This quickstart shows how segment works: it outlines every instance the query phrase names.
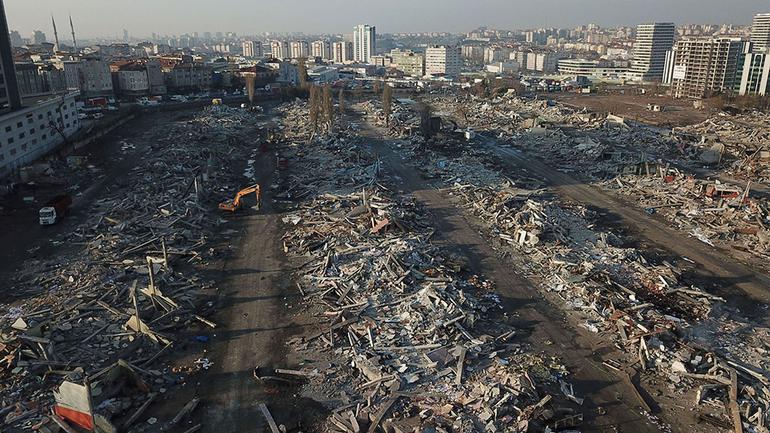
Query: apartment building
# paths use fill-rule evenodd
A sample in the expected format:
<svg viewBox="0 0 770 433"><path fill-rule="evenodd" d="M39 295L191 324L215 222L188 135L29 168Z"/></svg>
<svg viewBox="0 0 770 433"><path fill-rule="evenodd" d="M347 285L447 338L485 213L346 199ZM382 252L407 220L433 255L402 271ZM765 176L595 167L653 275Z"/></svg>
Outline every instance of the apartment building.
<svg viewBox="0 0 770 433"><path fill-rule="evenodd" d="M353 42L340 41L333 43L332 48L332 59L334 63L340 64L344 64L353 61Z"/></svg>
<svg viewBox="0 0 770 433"><path fill-rule="evenodd" d="M287 41L281 41L275 40L270 43L271 52L271 56L277 59L282 60L290 57L289 45Z"/></svg>
<svg viewBox="0 0 770 433"><path fill-rule="evenodd" d="M442 76L450 78L455 78L459 76L463 65L462 61L461 52L459 47L441 46L433 46L427 48L425 54L425 71L426 75L438 76Z"/></svg>
<svg viewBox="0 0 770 433"><path fill-rule="evenodd" d="M365 24L354 26L353 41L353 61L364 63L369 63L372 56L376 54L376 27Z"/></svg>
<svg viewBox="0 0 770 433"><path fill-rule="evenodd" d="M731 92L736 86L739 68L738 62L744 45L740 38L718 37L720 38L698 37L679 40L672 51L669 66L670 70L672 95L677 98L704 98L716 93Z"/></svg>
<svg viewBox="0 0 770 433"><path fill-rule="evenodd" d="M292 41L289 48L290 52L289 57L294 59L301 58L307 58L309 54L309 45L307 41Z"/></svg>
<svg viewBox="0 0 770 433"><path fill-rule="evenodd" d="M261 58L263 55L262 46L261 42L257 41L246 40L242 42L242 53L244 57L251 58Z"/></svg>
<svg viewBox="0 0 770 433"><path fill-rule="evenodd" d="M425 56L419 53L416 53L410 50L392 49L389 55L392 59L392 66L401 71L406 75L417 77L423 77L425 74Z"/></svg>
<svg viewBox="0 0 770 433"><path fill-rule="evenodd" d="M311 56L325 60L331 59L331 47L329 41L320 40L312 42L310 50Z"/></svg>
<svg viewBox="0 0 770 433"><path fill-rule="evenodd" d="M637 27L637 33L633 51L633 59L629 73L630 78L639 81L661 81L664 72L666 53L670 50L673 45L676 29L674 23L653 23L649 24L642 24Z"/></svg>
<svg viewBox="0 0 770 433"><path fill-rule="evenodd" d="M770 51L770 13L764 13L755 15L753 21L751 35L751 40L754 52L764 53Z"/></svg>

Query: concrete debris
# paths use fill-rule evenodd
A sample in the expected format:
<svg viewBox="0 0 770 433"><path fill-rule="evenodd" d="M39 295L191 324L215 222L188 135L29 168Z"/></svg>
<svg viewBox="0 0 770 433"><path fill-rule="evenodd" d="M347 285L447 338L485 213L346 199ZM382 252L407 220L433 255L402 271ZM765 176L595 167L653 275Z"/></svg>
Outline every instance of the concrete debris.
<svg viewBox="0 0 770 433"><path fill-rule="evenodd" d="M26 431L32 424L56 430L52 423L74 425L70 418L73 410L58 410L53 419L49 413L61 383L87 386L93 406L93 417L97 427L120 425L124 432L153 431L141 416L160 391L185 383L212 364L205 356L188 365L167 366L163 359L179 345L203 351L203 345L180 342L179 332L200 334L216 324L205 318L215 312L212 295L217 287L202 277L201 269L219 253L208 244L213 231L222 231L223 218L215 205L242 182L241 175L230 170L251 150L256 127L253 114L223 106L209 108L191 118L173 123L170 129L148 131L143 138L154 143L118 189L101 199L83 204L91 218L52 242L71 245L67 252L51 261L28 261L10 284L13 291L26 297L22 304L4 308L0 317L0 376L4 384L0 389L0 407L13 408L0 427L5 432ZM197 397L169 423L176 424L199 404Z"/></svg>
<svg viewBox="0 0 770 433"><path fill-rule="evenodd" d="M412 150L409 161L427 177L438 179L472 214L478 216L489 239L525 273L588 330L610 340L626 357L617 365L605 363L610 369L620 371L636 363L647 378L654 374L673 385L669 388L681 396L706 383L719 385L699 393L697 410L737 428L743 423L763 432L768 427L765 415L770 408L767 370L770 365L762 358L769 341L762 328L752 339L759 346L749 347L734 330L751 325L734 316L722 315L724 300L698 287L675 260L659 257L640 247L635 247L625 236L605 227L603 216L582 205L563 201L523 173L521 179L501 176L496 154L490 150L482 137L467 145L447 131L440 146L425 146L422 140L393 131L393 145ZM751 183L740 186L719 181L696 180L684 170L651 158L639 157L639 149L672 146L676 139L664 139L661 132L626 121L621 129L600 120L587 122L571 109L505 97L490 102L456 97L436 97L431 102L436 110L452 113L459 109L468 114L468 123L477 130L485 128L511 138L516 146L541 156L564 171L580 170L589 177L612 177L603 186L633 197L651 213L662 212L676 227L687 231L709 246L721 241L766 258L766 206L763 198L751 197ZM561 392L575 403L582 403L566 380L561 380ZM722 411L703 406L704 396L713 396L710 402L719 401ZM526 131L538 125L548 125L546 135ZM762 142L766 136L747 132L743 136ZM626 151L623 143L633 144L637 150ZM729 150L735 144L720 136ZM698 160L701 151L692 153L693 161ZM522 118L531 120L517 127ZM449 106L466 105L451 111Z"/></svg>
<svg viewBox="0 0 770 433"><path fill-rule="evenodd" d="M332 412L325 428L334 432L412 431L431 427L437 431L526 431L519 426L549 424L543 414L563 406L578 411L577 398L561 395L559 380L568 380L568 373L556 359L528 351L508 339L517 331L507 325L487 323L484 318L501 306L491 284L478 276L467 274L461 261L430 241L435 231L421 216L421 208L410 196L397 193L387 186L393 181L379 171L380 162L345 129L330 137L315 137L300 123L292 124L291 120L283 122L285 136L297 142L310 142L307 147L295 146L287 156L295 169L283 198L302 197L285 219L284 250L302 267L296 278L309 310L327 321L319 332L289 341L304 360L303 370L317 371L320 375L308 375L304 390L307 395L324 396ZM295 103L283 107L285 120L305 118L306 105Z"/></svg>

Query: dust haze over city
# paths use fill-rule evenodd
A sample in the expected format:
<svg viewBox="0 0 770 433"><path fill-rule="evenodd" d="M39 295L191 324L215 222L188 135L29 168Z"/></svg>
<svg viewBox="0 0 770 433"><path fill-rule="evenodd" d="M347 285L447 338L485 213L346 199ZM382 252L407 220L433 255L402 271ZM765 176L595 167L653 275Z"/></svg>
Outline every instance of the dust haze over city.
<svg viewBox="0 0 770 433"><path fill-rule="evenodd" d="M383 433L768 432L770 409L770 96L770 5L766 1L616 0L323 2L44 0L0 0L0 225L0 431L4 432L156 432Z"/></svg>

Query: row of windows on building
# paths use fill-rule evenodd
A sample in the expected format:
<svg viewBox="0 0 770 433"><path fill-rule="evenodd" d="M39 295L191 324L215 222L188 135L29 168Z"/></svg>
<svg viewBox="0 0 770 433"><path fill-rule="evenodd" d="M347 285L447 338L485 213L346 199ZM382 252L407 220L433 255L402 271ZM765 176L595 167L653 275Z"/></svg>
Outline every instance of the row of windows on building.
<svg viewBox="0 0 770 433"><path fill-rule="evenodd" d="M30 145L34 146L38 144L38 138L33 138L28 142L21 144L20 149L22 152L26 151ZM20 140L26 138L28 133L31 137L38 131L34 128L19 133L18 138ZM8 154L11 156L15 156L19 150L15 147L8 148ZM73 113L73 122L65 122L62 126L65 128L69 128L74 125L76 120ZM6 142L9 146L15 143L15 137L9 137ZM23 122L16 122L16 129L21 129L25 127ZM0 165L4 165L2 163L5 159L5 154L0 151ZM13 130L13 126L8 126L4 129L6 133L11 133ZM48 139L48 133L41 135L40 139L44 142ZM27 124L31 125L34 121L33 117L27 117ZM43 132L46 124L39 124L39 131ZM70 113L65 113L64 116L65 121L69 120L70 116ZM44 120L44 116L42 113L37 116L38 120ZM50 118L54 112L48 110L47 115ZM70 102L69 108L74 108L74 102ZM61 112L60 107L53 110L57 113ZM4 143L0 142L0 148L2 148Z"/></svg>

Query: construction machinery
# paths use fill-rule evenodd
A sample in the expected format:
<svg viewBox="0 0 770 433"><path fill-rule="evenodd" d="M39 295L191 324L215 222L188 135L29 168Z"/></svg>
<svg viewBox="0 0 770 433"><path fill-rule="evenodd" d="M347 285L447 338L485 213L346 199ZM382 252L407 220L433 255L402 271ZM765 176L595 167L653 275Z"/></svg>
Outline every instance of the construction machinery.
<svg viewBox="0 0 770 433"><path fill-rule="evenodd" d="M238 192L233 200L222 203L219 204L219 209L234 212L242 208L243 202L243 198L250 194L255 194L256 198L256 208L259 209L261 202L261 189L259 183L254 185L250 186L243 189Z"/></svg>
<svg viewBox="0 0 770 433"><path fill-rule="evenodd" d="M65 194L54 197L48 201L39 211L39 225L52 225L65 216L69 208L72 204L72 196Z"/></svg>

